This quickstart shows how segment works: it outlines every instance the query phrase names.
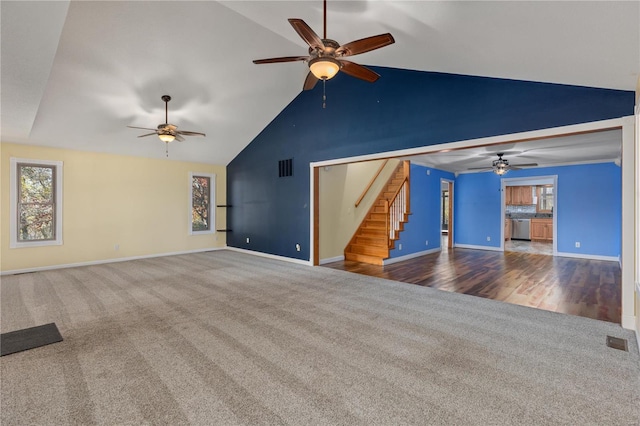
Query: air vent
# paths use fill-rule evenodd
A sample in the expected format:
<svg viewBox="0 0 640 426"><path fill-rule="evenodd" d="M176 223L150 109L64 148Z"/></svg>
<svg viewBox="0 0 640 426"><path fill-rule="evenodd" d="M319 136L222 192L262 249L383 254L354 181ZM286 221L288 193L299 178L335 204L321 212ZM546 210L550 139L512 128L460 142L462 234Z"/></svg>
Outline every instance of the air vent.
<svg viewBox="0 0 640 426"><path fill-rule="evenodd" d="M279 177L286 177L293 176L293 159L291 158L292 159L280 160L279 163Z"/></svg>
<svg viewBox="0 0 640 426"><path fill-rule="evenodd" d="M628 351L627 339L624 339L607 335L606 342L607 346L611 347L612 348L624 351Z"/></svg>

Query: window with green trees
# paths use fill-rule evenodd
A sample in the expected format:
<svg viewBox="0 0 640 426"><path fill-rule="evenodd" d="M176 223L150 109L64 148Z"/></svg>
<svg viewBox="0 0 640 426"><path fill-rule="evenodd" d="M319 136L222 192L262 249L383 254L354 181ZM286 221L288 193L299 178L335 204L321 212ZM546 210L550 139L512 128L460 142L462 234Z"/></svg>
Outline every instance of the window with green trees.
<svg viewBox="0 0 640 426"><path fill-rule="evenodd" d="M61 217L62 213L61 204L61 176L62 162L19 159L11 158L11 248L41 245L62 244L61 235Z"/></svg>
<svg viewBox="0 0 640 426"><path fill-rule="evenodd" d="M191 173L191 225L190 229L191 233L205 233L214 232L213 226L214 224L214 211L212 208L212 201L215 201L214 191L215 185L215 175L207 174L201 174Z"/></svg>

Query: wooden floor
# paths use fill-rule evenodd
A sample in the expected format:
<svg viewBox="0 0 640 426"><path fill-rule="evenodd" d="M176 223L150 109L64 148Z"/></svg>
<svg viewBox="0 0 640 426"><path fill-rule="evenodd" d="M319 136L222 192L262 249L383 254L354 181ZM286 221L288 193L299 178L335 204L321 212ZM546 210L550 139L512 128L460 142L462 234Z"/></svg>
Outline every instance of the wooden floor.
<svg viewBox="0 0 640 426"><path fill-rule="evenodd" d="M385 266L377 266L348 261L335 262L323 265L327 267L419 285L447 291L467 294L532 307L617 323L621 323L621 272L618 262L567 258L517 252L498 252L457 248L448 250Z"/></svg>

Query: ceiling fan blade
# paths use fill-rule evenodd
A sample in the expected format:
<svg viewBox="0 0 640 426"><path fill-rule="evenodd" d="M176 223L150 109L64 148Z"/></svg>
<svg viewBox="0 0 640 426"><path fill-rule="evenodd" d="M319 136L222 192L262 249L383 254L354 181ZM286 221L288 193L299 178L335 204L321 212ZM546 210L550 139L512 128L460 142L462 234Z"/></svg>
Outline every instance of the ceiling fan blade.
<svg viewBox="0 0 640 426"><path fill-rule="evenodd" d="M354 41L351 42L339 47L336 51L336 56L351 56L371 51L394 43L395 41L393 37L390 33L386 33Z"/></svg>
<svg viewBox="0 0 640 426"><path fill-rule="evenodd" d="M484 170L488 171L493 169L490 167L476 167L474 168L467 168L467 170Z"/></svg>
<svg viewBox="0 0 640 426"><path fill-rule="evenodd" d="M256 60L253 61L254 64L264 64L275 63L288 62L303 61L308 59L308 56L291 56L287 57L281 57L264 59Z"/></svg>
<svg viewBox="0 0 640 426"><path fill-rule="evenodd" d="M178 142L183 142L185 139L181 136L178 134L175 135L175 140L180 141Z"/></svg>
<svg viewBox="0 0 640 426"><path fill-rule="evenodd" d="M325 48L324 44L318 35L301 19L292 18L288 19L289 23L293 26L294 29L300 36L310 47L321 50Z"/></svg>
<svg viewBox="0 0 640 426"><path fill-rule="evenodd" d="M309 90L313 89L318 81L318 79L312 74L314 73L309 72L306 78L303 86L303 90Z"/></svg>
<svg viewBox="0 0 640 426"><path fill-rule="evenodd" d="M345 60L340 60L342 67L340 70L353 77L364 80L368 82L375 82L380 76L380 75L369 69L361 65Z"/></svg>
<svg viewBox="0 0 640 426"><path fill-rule="evenodd" d="M152 132L154 133L150 133L138 136L138 138L149 136L153 135L157 135L157 132Z"/></svg>
<svg viewBox="0 0 640 426"><path fill-rule="evenodd" d="M180 130L182 131L176 131L175 133L180 135L191 136L206 136L206 133L188 131L184 131Z"/></svg>
<svg viewBox="0 0 640 426"><path fill-rule="evenodd" d="M512 167L533 167L538 166L538 163L528 163L526 164L514 164L510 166Z"/></svg>
<svg viewBox="0 0 640 426"><path fill-rule="evenodd" d="M149 128L133 126L127 126L128 128L141 129L146 130L150 130L154 131L157 129Z"/></svg>

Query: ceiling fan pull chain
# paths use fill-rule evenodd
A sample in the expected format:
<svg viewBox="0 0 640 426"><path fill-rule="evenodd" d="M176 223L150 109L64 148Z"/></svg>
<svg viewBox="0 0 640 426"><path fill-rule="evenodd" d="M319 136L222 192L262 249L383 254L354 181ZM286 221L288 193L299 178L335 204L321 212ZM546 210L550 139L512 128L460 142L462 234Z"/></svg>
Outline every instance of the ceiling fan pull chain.
<svg viewBox="0 0 640 426"><path fill-rule="evenodd" d="M326 79L323 79L323 104L322 106L324 110L326 107Z"/></svg>
<svg viewBox="0 0 640 426"><path fill-rule="evenodd" d="M167 142L165 142L165 148L166 156L168 159L168 147L169 143Z"/></svg>

